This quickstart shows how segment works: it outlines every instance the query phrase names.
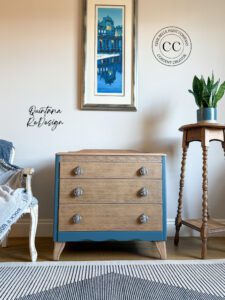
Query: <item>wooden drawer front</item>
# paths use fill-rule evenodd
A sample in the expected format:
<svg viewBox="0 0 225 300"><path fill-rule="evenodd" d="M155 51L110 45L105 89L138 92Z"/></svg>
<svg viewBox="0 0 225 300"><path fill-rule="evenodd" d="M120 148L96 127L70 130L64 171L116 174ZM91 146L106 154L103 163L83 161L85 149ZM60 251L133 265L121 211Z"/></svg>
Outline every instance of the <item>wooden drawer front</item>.
<svg viewBox="0 0 225 300"><path fill-rule="evenodd" d="M142 180L110 179L101 180L99 179L81 179L77 180L69 179L60 179L60 203L70 204L81 203L162 203L162 184L161 180ZM140 191L144 188L148 190L148 196L143 196L139 195ZM73 195L75 190L77 191L81 191L83 195L77 196Z"/></svg>
<svg viewBox="0 0 225 300"><path fill-rule="evenodd" d="M153 205L147 205L143 204L139 205L125 204L116 205L104 204L91 204L89 205L80 204L76 205L64 205L60 206L59 211L59 231L115 231L119 230L126 231L162 231L162 206L157 204ZM148 222L144 224L141 223L139 218L143 214L147 215L149 218ZM75 224L73 221L73 215L78 215L82 217L80 223Z"/></svg>
<svg viewBox="0 0 225 300"><path fill-rule="evenodd" d="M151 154L147 153L135 155L127 155L127 151L124 151L123 154L117 155L107 152L107 155L98 155L94 154L84 155L80 155L73 153L66 154L61 152L60 157L60 162L65 163L63 162L68 162L73 163L78 161L81 162L88 162L117 163L133 163L137 162L148 163L161 163L162 161L162 157L165 155L159 154Z"/></svg>
<svg viewBox="0 0 225 300"><path fill-rule="evenodd" d="M115 163L93 162L83 162L76 161L72 162L61 162L60 171L60 177L63 178L137 178L162 179L162 167L161 163L148 163L144 162L126 163ZM147 171L147 175L141 175L142 166Z"/></svg>

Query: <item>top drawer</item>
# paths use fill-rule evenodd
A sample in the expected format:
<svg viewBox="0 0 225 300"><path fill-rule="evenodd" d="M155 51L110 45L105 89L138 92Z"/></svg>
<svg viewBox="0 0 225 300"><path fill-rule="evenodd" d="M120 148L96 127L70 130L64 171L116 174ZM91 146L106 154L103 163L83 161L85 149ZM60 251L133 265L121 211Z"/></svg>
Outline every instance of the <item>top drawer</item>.
<svg viewBox="0 0 225 300"><path fill-rule="evenodd" d="M84 162L75 160L71 162L61 162L60 167L60 177L63 178L128 178L162 179L162 167L161 163L137 162L120 163L100 162Z"/></svg>

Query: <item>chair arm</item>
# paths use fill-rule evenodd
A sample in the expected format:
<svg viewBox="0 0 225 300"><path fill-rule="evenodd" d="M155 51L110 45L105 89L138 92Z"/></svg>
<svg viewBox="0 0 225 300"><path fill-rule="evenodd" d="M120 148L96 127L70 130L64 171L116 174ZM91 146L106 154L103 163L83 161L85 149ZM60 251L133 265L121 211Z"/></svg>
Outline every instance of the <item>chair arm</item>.
<svg viewBox="0 0 225 300"><path fill-rule="evenodd" d="M25 168L22 170L23 176L32 175L34 173L34 169L32 168Z"/></svg>
<svg viewBox="0 0 225 300"><path fill-rule="evenodd" d="M26 190L27 193L32 195L32 191L31 184L32 174L34 173L34 169L32 168L26 168L22 170L22 175L26 178L25 182L25 186Z"/></svg>

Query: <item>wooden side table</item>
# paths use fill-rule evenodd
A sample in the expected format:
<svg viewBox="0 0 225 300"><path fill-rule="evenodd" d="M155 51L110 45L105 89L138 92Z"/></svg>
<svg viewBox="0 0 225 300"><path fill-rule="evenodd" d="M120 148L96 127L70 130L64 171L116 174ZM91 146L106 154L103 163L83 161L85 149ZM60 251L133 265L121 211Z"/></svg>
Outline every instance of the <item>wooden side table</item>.
<svg viewBox="0 0 225 300"><path fill-rule="evenodd" d="M182 126L179 130L183 132L183 137L182 146L183 150L181 166L180 185L177 214L175 224L176 228L176 232L174 242L177 246L179 242L179 232L182 225L188 226L189 227L200 232L201 237L202 241L202 245L201 258L206 258L207 252L207 237L211 234L225 231L225 223L222 223L215 219L211 219L209 216L208 207L208 172L207 165L208 153L208 149L210 141L218 141L222 143L222 146L225 153L225 125L215 123L211 123L201 122L202 123L191 124ZM182 211L183 191L184 185L185 167L187 155L187 151L190 143L194 141L198 141L201 142L203 158L203 168L202 179L203 177L202 188L203 192L202 197L202 219L196 219L182 220Z"/></svg>

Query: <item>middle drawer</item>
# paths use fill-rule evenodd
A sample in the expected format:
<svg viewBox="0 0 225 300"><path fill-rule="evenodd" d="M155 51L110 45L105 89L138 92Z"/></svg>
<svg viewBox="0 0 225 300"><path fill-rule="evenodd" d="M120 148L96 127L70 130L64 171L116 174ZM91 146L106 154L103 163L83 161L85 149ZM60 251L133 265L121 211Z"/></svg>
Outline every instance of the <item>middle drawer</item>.
<svg viewBox="0 0 225 300"><path fill-rule="evenodd" d="M60 179L60 203L68 204L79 203L162 203L162 180L147 180L107 179L103 180L97 179Z"/></svg>

